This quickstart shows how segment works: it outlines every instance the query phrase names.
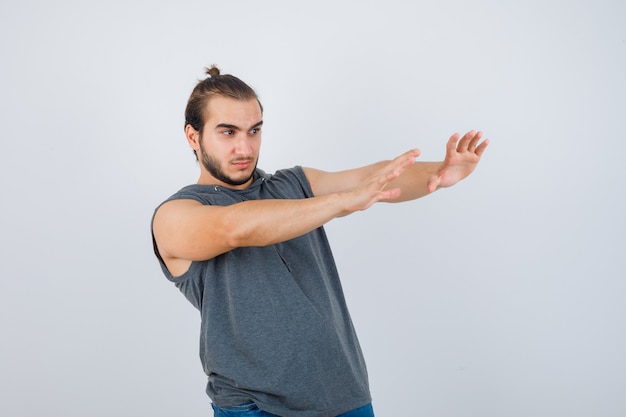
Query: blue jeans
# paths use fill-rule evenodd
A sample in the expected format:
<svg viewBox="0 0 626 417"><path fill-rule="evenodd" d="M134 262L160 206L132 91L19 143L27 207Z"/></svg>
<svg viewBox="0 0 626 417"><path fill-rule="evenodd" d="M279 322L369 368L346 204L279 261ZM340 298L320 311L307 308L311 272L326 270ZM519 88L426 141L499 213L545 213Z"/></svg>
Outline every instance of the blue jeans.
<svg viewBox="0 0 626 417"><path fill-rule="evenodd" d="M253 402L237 406L225 408L219 408L212 404L214 411L214 417L281 417L276 415L268 413L258 408ZM335 417L374 417L373 409L371 403L359 408L342 414Z"/></svg>

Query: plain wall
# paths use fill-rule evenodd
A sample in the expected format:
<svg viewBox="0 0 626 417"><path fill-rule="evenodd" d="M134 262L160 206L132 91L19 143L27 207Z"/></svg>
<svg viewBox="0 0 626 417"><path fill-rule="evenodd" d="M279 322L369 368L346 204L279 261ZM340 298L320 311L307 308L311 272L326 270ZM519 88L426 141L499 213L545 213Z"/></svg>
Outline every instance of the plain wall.
<svg viewBox="0 0 626 417"><path fill-rule="evenodd" d="M152 251L149 224L154 207L176 190L197 180L199 169L183 135L183 108L204 67L214 63L255 87L266 109L260 168L270 171L299 164L335 171L391 158L414 146L422 149L422 160L441 160L450 134L480 128L492 142L475 174L455 187L414 202L397 205L385 204L326 225L368 365L377 416L483 417L626 416L626 338L624 212L626 81L626 3L617 1L325 1L58 1L28 0L0 5L0 191L3 199L0 220L0 414L8 416L211 416L198 354L199 314L162 275Z"/></svg>

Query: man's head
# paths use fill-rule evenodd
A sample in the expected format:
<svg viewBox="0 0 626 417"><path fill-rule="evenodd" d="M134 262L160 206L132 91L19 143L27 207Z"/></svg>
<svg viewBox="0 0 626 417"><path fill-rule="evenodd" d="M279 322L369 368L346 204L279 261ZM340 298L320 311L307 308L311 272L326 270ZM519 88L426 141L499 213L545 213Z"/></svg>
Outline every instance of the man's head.
<svg viewBox="0 0 626 417"><path fill-rule="evenodd" d="M241 80L231 75L221 75L217 67L213 66L207 70L208 77L197 84L188 101L185 113L185 132L187 139L201 165L201 181L205 180L243 188L250 181L257 163L260 144L260 130L262 123L262 106L254 90Z"/></svg>

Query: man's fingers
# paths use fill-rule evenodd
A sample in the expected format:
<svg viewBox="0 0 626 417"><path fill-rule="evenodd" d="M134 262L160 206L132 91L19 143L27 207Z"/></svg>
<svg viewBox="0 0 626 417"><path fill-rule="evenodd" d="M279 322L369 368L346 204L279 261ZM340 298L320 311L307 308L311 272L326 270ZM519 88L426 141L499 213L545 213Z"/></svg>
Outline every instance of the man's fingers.
<svg viewBox="0 0 626 417"><path fill-rule="evenodd" d="M377 184L378 184L377 188L379 189L383 189L386 185L396 179L400 174L401 173L393 169L393 171L381 173L378 177L374 178Z"/></svg>
<svg viewBox="0 0 626 417"><path fill-rule="evenodd" d="M460 134L456 133L451 136L447 144L447 151L450 152L460 152L459 153L467 151L474 152L480 156L487 146L488 141L486 140L481 143L483 133L480 131L471 130L464 135L459 140Z"/></svg>
<svg viewBox="0 0 626 417"><path fill-rule="evenodd" d="M475 133L475 134L470 140L468 144L468 150L472 152L474 152L477 147L479 142L482 137L482 132L479 131Z"/></svg>
<svg viewBox="0 0 626 417"><path fill-rule="evenodd" d="M377 201L381 200L394 199L398 197L401 190L399 189L386 190L385 188L393 181L399 177L407 168L414 164L416 158L421 152L417 149L412 149L397 157L372 176L370 184L375 187L372 191L378 192Z"/></svg>
<svg viewBox="0 0 626 417"><path fill-rule="evenodd" d="M473 130L467 132L460 140L457 145L457 151L459 152L463 152L467 151L470 146L470 145L475 138L479 132L477 132Z"/></svg>
<svg viewBox="0 0 626 417"><path fill-rule="evenodd" d="M418 149L412 149L397 157L388 164L384 169L383 174L395 173L397 176L414 163L416 158L419 156L420 152Z"/></svg>
<svg viewBox="0 0 626 417"><path fill-rule="evenodd" d="M449 152L453 152L457 150L457 143L459 140L460 134L458 133L454 133L449 139L446 145L447 151Z"/></svg>
<svg viewBox="0 0 626 417"><path fill-rule="evenodd" d="M401 165L408 162L413 162L420 154L420 150L418 149L412 149L395 158L391 163L392 164L397 164Z"/></svg>
<svg viewBox="0 0 626 417"><path fill-rule="evenodd" d="M490 140L486 139L476 148L475 152L479 157L482 156L483 153L487 147L489 143L489 141Z"/></svg>
<svg viewBox="0 0 626 417"><path fill-rule="evenodd" d="M393 188L395 189L384 190L379 193L377 201L393 200L398 198L401 194L402 190L399 188Z"/></svg>

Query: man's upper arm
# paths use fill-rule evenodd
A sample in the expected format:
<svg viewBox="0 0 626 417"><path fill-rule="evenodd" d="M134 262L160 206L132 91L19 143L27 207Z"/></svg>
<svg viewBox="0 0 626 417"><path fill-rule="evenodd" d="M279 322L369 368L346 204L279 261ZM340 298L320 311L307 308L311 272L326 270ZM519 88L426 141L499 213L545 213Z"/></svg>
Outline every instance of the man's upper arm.
<svg viewBox="0 0 626 417"><path fill-rule="evenodd" d="M153 232L160 255L167 264L167 259L202 260L207 260L226 252L232 249L221 225L220 218L224 207L218 206L205 205L197 201L188 199L181 199L165 202L156 212L153 223Z"/></svg>

